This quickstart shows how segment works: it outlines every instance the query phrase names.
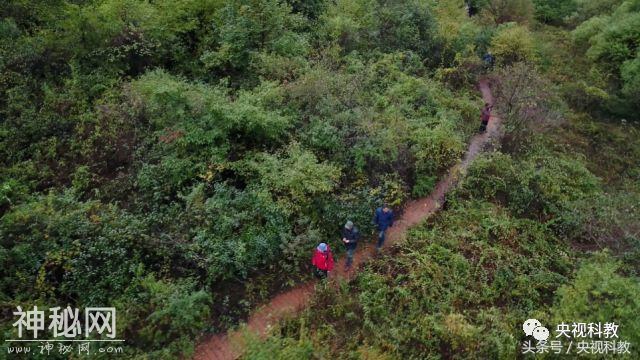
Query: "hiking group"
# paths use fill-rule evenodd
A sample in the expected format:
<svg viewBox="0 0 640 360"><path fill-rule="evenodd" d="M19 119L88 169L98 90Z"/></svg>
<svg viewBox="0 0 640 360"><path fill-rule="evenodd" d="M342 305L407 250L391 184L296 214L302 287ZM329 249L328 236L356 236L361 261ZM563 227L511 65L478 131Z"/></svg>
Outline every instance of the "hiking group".
<svg viewBox="0 0 640 360"><path fill-rule="evenodd" d="M328 244L323 242L318 245L315 250L312 259L315 275L320 278L327 278L329 274L334 268L334 261L333 254ZM379 252L384 243L387 229L393 225L394 219L393 211L386 204L374 210L373 224L377 227L378 239L376 249ZM341 231L341 238L346 250L346 259L345 268L349 269L353 263L353 259L360 236L358 229L353 222L349 220L345 224ZM485 103L480 115L481 123L479 130L480 134L486 132L490 118L493 105Z"/></svg>
<svg viewBox="0 0 640 360"><path fill-rule="evenodd" d="M320 278L327 278L329 274L334 268L334 261L333 254L328 244L324 243L320 243L315 250L312 259L312 264L314 268L315 275ZM383 205L375 210L373 219L373 223L376 227L378 235L376 250L379 251L384 244L386 232L389 227L393 226L394 218L393 212L389 206ZM341 231L341 240L345 247L346 251L346 261L345 266L348 270L351 267L358 242L360 238L360 234L357 228L353 222L349 220L345 224Z"/></svg>

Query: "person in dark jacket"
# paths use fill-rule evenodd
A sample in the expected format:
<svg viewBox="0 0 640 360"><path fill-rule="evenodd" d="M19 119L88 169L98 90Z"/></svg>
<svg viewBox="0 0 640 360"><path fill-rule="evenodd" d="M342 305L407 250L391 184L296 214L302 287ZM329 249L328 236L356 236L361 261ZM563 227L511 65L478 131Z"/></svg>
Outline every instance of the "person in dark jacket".
<svg viewBox="0 0 640 360"><path fill-rule="evenodd" d="M345 245L347 251L347 255L345 267L349 269L353 261L353 256L355 252L359 238L359 232L352 221L347 221L342 230L342 240Z"/></svg>
<svg viewBox="0 0 640 360"><path fill-rule="evenodd" d="M393 212L386 204L381 207L376 209L374 219L374 224L377 225L378 235L378 241L376 249L379 251L384 244L385 238L385 232L389 227L393 226L394 218Z"/></svg>
<svg viewBox="0 0 640 360"><path fill-rule="evenodd" d="M479 130L482 134L486 131L489 120L490 120L492 107L489 103L485 103L485 107L482 109L481 114L481 125Z"/></svg>
<svg viewBox="0 0 640 360"><path fill-rule="evenodd" d="M491 53L486 53L482 58L483 63L484 61L485 69L490 70L492 69L495 63L495 59Z"/></svg>
<svg viewBox="0 0 640 360"><path fill-rule="evenodd" d="M322 278L327 278L329 274L334 268L334 261L332 253L329 247L326 243L320 243L315 250L312 259L312 264L314 267L314 271L317 277Z"/></svg>

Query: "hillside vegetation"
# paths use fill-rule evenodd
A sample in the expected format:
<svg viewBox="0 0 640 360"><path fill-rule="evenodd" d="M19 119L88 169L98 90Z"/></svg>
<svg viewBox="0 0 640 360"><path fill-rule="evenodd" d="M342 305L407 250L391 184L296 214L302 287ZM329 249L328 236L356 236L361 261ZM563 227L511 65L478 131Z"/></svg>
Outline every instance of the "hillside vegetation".
<svg viewBox="0 0 640 360"><path fill-rule="evenodd" d="M125 358L170 359L191 356L199 334L229 330L274 294L310 278L309 255L318 242L327 242L340 254L339 231L346 220L353 220L367 239L373 232L372 211L384 201L399 211L407 200L428 195L440 177L463 156L468 139L477 131L482 100L474 87L479 78L489 77L506 133L502 144L475 161L455 191L447 196L449 208L413 230L408 238L365 267L353 281L319 288L309 310L281 324L267 340L249 339L247 359L304 359L513 358L519 355L523 320L533 317L550 324L565 321L615 321L636 357L640 348L640 208L640 141L637 115L640 108L640 0L471 0L469 17L463 1L301 0L136 0L38 1L11 0L0 5L0 290L0 331L5 339L17 338L12 313L16 307L117 307L119 338L126 339ZM492 70L480 58L489 51L496 59Z"/></svg>
<svg viewBox="0 0 640 360"><path fill-rule="evenodd" d="M527 339L521 330L525 319L537 318L553 332L560 323L619 323L618 337L631 343L628 353L617 357L632 359L640 355L639 347L632 345L640 340L640 279L640 221L640 152L636 98L629 90L638 83L631 70L638 59L639 27L631 24L640 14L637 1L621 1L608 3L583 1L533 1L533 7L523 7L524 1L478 1L474 21L491 34L489 48L496 58L497 68L492 74L497 113L503 118L506 134L501 146L475 160L460 184L447 198L447 209L434 216L380 258L364 267L355 280L318 288L310 307L299 316L283 322L264 342L249 336L245 359L499 359L534 358L523 354L522 345ZM536 358L576 357L575 340L572 355L536 354ZM508 10L509 19L501 17L501 5L524 12Z"/></svg>

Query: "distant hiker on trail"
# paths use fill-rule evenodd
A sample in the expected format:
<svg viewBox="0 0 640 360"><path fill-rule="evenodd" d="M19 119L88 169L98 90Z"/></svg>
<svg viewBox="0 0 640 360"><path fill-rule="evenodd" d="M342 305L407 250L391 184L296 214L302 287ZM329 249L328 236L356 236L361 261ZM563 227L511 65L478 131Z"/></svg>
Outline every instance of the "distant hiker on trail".
<svg viewBox="0 0 640 360"><path fill-rule="evenodd" d="M345 245L347 252L347 257L345 267L348 269L351 265L353 260L353 256L356 249L359 238L359 232L352 221L347 221L342 230L342 240Z"/></svg>
<svg viewBox="0 0 640 360"><path fill-rule="evenodd" d="M329 247L326 243L320 243L315 250L312 259L312 263L316 276L323 279L328 277L329 272L333 270L334 265L334 261L332 253Z"/></svg>
<svg viewBox="0 0 640 360"><path fill-rule="evenodd" d="M483 60L486 69L489 70L493 68L495 61L495 60L492 54L488 53L482 57L482 62Z"/></svg>
<svg viewBox="0 0 640 360"><path fill-rule="evenodd" d="M493 107L493 106L488 103L485 103L485 105L481 112L481 123L480 130L479 128L480 133L484 133L486 131L488 123L490 119L491 115L491 111Z"/></svg>
<svg viewBox="0 0 640 360"><path fill-rule="evenodd" d="M385 238L385 233L388 228L392 226L394 221L393 216L393 212L386 204L381 207L376 209L375 213L374 222L377 226L378 231L379 231L377 247L375 248L379 251L384 244Z"/></svg>

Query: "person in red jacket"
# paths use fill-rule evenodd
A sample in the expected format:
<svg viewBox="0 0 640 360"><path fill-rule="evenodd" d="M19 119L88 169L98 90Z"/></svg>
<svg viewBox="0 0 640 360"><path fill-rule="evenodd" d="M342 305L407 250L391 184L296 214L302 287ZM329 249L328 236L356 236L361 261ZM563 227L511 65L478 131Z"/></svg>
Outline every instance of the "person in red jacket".
<svg viewBox="0 0 640 360"><path fill-rule="evenodd" d="M314 266L315 274L320 278L325 278L328 276L329 272L333 270L334 265L334 261L332 253L329 247L326 243L320 243L315 250L312 259L312 265Z"/></svg>
<svg viewBox="0 0 640 360"><path fill-rule="evenodd" d="M486 131L487 127L488 124L491 117L491 111L493 107L493 105L488 104L490 103L485 103L485 107L482 109L481 114L481 123L480 130L479 128L480 133L484 133Z"/></svg>

